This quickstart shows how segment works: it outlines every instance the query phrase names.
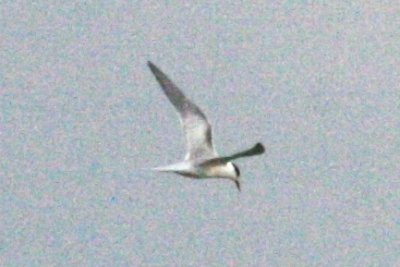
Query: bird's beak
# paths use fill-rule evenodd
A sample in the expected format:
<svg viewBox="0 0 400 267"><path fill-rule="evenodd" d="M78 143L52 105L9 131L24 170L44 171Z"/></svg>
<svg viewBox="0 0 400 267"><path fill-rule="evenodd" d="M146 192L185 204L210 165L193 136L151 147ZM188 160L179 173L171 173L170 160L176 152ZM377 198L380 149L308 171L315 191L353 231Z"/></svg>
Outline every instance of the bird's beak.
<svg viewBox="0 0 400 267"><path fill-rule="evenodd" d="M234 180L236 186L239 192L241 191L240 182L238 180Z"/></svg>

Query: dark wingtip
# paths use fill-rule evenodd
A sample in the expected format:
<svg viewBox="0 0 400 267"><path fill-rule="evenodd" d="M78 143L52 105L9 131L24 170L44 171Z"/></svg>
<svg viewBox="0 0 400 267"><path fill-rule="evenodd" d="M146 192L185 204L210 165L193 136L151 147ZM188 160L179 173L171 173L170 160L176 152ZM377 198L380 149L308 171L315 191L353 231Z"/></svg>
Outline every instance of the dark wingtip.
<svg viewBox="0 0 400 267"><path fill-rule="evenodd" d="M158 81L160 79L160 77L165 76L157 66L150 61L147 62L149 68L150 68L151 71L156 77Z"/></svg>
<svg viewBox="0 0 400 267"><path fill-rule="evenodd" d="M147 61L147 64L149 68L153 70L154 69L157 67L150 61Z"/></svg>
<svg viewBox="0 0 400 267"><path fill-rule="evenodd" d="M261 144L263 143L257 143L254 147L254 148L256 152L261 154L265 152L265 147Z"/></svg>

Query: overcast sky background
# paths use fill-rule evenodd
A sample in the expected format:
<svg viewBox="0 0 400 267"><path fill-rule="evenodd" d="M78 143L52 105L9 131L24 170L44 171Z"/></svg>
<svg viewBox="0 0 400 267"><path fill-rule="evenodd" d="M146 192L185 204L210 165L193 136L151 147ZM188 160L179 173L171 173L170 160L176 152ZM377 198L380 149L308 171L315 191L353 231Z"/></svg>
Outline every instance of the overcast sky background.
<svg viewBox="0 0 400 267"><path fill-rule="evenodd" d="M256 1L240 4L236 1L194 4L177 1L71 1L1 1L0 8L0 265L5 266L393 266L400 266L400 72L400 7L396 1L360 1ZM222 154L239 151L261 140L268 150L263 156L238 161L242 174L242 193L238 193L232 182L214 180L198 181L167 174L158 174L139 170L179 161L184 155L184 140L177 116L145 64L150 59L173 79L189 97L202 107L213 125L215 147Z"/></svg>

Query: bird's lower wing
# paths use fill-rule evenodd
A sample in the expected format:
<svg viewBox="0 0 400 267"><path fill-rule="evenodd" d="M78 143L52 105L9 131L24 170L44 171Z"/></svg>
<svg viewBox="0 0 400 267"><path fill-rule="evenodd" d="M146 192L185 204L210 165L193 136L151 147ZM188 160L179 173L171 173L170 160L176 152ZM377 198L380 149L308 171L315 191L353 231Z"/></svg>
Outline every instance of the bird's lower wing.
<svg viewBox="0 0 400 267"><path fill-rule="evenodd" d="M261 143L258 143L249 149L238 153L236 153L230 156L214 158L206 161L202 164L222 163L226 163L239 158L245 157L249 157L259 155L264 153L265 152L265 148L264 147Z"/></svg>

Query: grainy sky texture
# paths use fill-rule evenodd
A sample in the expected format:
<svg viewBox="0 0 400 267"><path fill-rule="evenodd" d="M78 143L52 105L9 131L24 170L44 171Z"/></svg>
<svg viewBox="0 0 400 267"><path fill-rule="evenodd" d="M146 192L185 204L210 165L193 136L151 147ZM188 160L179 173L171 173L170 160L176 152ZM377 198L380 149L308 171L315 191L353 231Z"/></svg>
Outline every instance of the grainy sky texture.
<svg viewBox="0 0 400 267"><path fill-rule="evenodd" d="M299 1L219 1L198 3L175 1L0 1L0 266L400 266L400 6L397 1ZM194 181L167 174L158 174L141 170L181 160L184 154L184 141L177 116L145 64L150 59L172 78L192 100L204 109L214 127L214 141L220 154L235 152L262 140L268 150L264 156L237 161L242 173L242 193L238 194L234 184L225 180Z"/></svg>

